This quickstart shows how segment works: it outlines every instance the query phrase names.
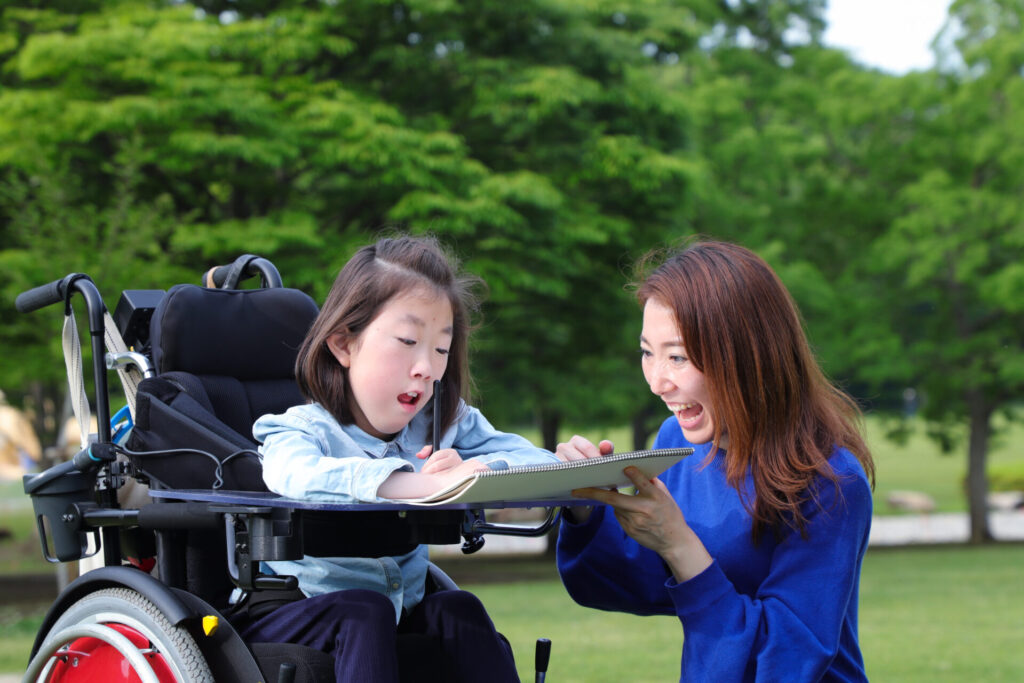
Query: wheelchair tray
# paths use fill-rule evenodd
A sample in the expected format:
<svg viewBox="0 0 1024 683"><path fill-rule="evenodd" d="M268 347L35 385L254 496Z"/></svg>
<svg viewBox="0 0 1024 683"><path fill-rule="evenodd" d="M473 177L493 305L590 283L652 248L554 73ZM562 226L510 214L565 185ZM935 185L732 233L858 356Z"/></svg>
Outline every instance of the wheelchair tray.
<svg viewBox="0 0 1024 683"><path fill-rule="evenodd" d="M522 501L495 501L480 503L457 502L426 506L406 503L383 502L379 503L349 503L292 499L268 492L201 489L151 489L148 494L155 499L205 502L235 505L276 507L303 510L363 512L384 511L471 510L513 508L551 508L595 504L595 501L587 501L577 498Z"/></svg>

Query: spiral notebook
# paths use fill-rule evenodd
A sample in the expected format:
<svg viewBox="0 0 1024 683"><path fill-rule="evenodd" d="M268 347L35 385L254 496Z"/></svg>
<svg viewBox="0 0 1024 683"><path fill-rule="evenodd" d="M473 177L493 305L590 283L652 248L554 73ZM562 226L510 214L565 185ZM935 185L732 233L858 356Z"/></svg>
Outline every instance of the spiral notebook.
<svg viewBox="0 0 1024 683"><path fill-rule="evenodd" d="M395 499L395 502L424 505L436 505L455 502L476 503L504 501L524 501L569 500L573 489L588 487L629 486L633 484L623 472L626 467L635 466L649 477L655 477L693 452L692 448L630 451L603 457L540 465L511 466L506 469L477 472L428 497L415 499Z"/></svg>

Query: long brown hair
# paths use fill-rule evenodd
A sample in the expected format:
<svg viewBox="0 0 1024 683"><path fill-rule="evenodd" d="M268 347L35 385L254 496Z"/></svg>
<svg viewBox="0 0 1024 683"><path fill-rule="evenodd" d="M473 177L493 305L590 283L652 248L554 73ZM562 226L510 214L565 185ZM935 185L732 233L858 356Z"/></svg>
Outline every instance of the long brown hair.
<svg viewBox="0 0 1024 683"><path fill-rule="evenodd" d="M417 289L427 289L449 299L453 313L453 332L446 371L441 378L441 400L436 404L440 410L442 433L458 418L459 398L470 399L471 385L468 358L468 338L471 327L471 315L479 308L475 290L482 283L477 277L459 274L458 261L446 252L433 236L402 236L382 238L373 244L360 248L339 272L321 310L300 347L295 368L299 388L307 399L321 403L342 425L354 423L352 404L355 399L349 388L348 371L336 360L327 345L327 339L335 333L353 341L377 316L388 300Z"/></svg>
<svg viewBox="0 0 1024 683"><path fill-rule="evenodd" d="M855 401L826 378L810 349L797 307L780 279L767 263L749 249L723 242L695 241L674 252L650 254L641 261L640 270L656 268L635 287L641 306L653 298L673 311L690 362L704 374L716 419L710 463L724 434L729 434L725 465L727 481L738 491L753 519L753 537L756 542L767 528L779 534L786 525L806 534L806 520L800 503L817 497L813 482L818 475L840 485L828 459L836 447L845 447L858 458L873 486L875 465L859 430L862 415ZM744 483L748 472L753 481L753 502L745 492Z"/></svg>

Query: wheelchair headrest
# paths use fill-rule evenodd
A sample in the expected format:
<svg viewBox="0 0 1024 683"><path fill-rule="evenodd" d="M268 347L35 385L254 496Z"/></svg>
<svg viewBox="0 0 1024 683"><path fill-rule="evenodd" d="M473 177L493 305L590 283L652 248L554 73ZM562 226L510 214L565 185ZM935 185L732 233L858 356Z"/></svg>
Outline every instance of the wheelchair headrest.
<svg viewBox="0 0 1024 683"><path fill-rule="evenodd" d="M150 326L153 361L157 374L173 371L183 371L198 375L216 375L233 377L243 381L294 377L294 364L297 352L318 311L316 303L302 291L283 287L239 290L205 288L189 284L180 284L169 289L154 311Z"/></svg>

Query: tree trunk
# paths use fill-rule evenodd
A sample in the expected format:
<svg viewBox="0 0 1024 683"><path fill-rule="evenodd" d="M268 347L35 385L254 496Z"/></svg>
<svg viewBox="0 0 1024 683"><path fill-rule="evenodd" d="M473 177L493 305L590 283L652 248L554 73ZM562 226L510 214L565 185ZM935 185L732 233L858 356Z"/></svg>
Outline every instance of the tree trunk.
<svg viewBox="0 0 1024 683"><path fill-rule="evenodd" d="M39 381L31 381L25 405L31 418L37 437L44 447L55 443L60 430L61 423L55 407L61 404L67 389L66 385L56 389Z"/></svg>
<svg viewBox="0 0 1024 683"><path fill-rule="evenodd" d="M652 405L648 404L633 414L632 418L633 450L642 450L646 449L649 437L656 427L652 427L651 420L656 414L656 408Z"/></svg>
<svg viewBox="0 0 1024 683"><path fill-rule="evenodd" d="M987 503L988 485L986 463L992 409L980 390L968 390L967 400L970 420L968 454L967 489L970 525L969 543L978 544L994 540L988 525Z"/></svg>
<svg viewBox="0 0 1024 683"><path fill-rule="evenodd" d="M558 431L560 424L560 415L556 412L550 412L546 410L542 410L540 418L540 428L542 443L542 447L553 452L558 445Z"/></svg>

